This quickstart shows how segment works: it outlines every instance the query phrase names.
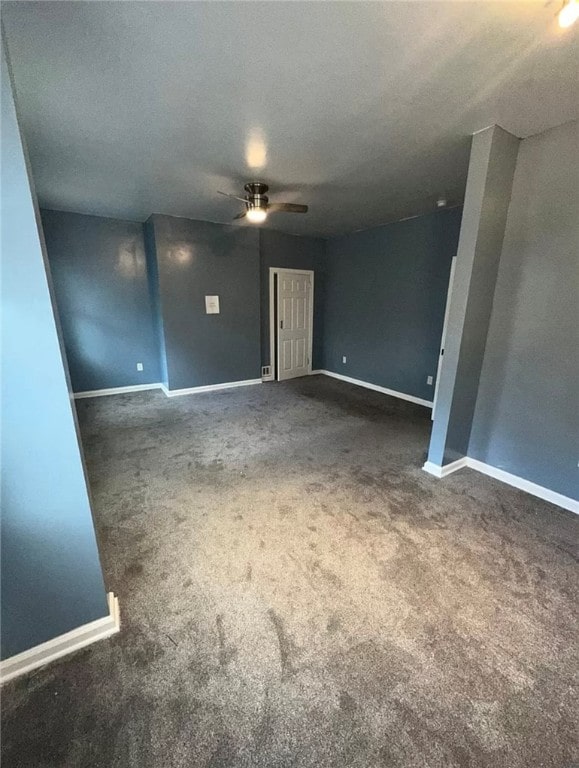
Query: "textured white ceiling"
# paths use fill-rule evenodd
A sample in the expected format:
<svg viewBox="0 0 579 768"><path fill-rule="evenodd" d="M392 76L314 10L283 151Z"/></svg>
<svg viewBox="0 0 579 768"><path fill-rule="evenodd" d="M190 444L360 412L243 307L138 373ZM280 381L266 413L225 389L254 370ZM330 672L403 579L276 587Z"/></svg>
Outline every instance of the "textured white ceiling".
<svg viewBox="0 0 579 768"><path fill-rule="evenodd" d="M460 202L464 189L471 133L495 122L522 138L577 117L578 29L559 30L556 19L559 2L417 2L178 2L5 2L2 11L22 122L41 204L48 207L138 219L157 212L227 223L240 210L237 203L218 196L216 190L241 193L244 180L261 179L271 184L271 199L309 203L308 215L273 214L266 225L284 231L325 236L365 228L432 209L439 195Z"/></svg>

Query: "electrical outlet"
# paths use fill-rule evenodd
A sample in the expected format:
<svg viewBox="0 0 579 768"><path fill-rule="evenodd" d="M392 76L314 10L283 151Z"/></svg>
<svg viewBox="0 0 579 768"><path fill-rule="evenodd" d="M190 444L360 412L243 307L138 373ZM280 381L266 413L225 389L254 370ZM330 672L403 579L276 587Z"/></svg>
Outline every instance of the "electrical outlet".
<svg viewBox="0 0 579 768"><path fill-rule="evenodd" d="M430 385L430 387L433 383L433 376L429 375L427 378L427 385Z"/></svg>
<svg viewBox="0 0 579 768"><path fill-rule="evenodd" d="M346 364L347 360L347 358L348 357L344 356L342 358L342 363L345 364Z"/></svg>
<svg viewBox="0 0 579 768"><path fill-rule="evenodd" d="M137 367L137 371L143 371L143 364L139 362L136 367Z"/></svg>

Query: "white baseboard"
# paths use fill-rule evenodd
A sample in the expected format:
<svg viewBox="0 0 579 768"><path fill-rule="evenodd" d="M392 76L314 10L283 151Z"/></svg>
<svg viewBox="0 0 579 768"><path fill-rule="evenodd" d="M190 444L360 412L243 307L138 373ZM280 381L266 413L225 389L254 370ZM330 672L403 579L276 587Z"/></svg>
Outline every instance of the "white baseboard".
<svg viewBox="0 0 579 768"><path fill-rule="evenodd" d="M384 394L420 405L431 409L433 405L432 401L428 401L411 395L393 390L377 385L323 369L318 369L311 372L313 374L322 374L334 378Z"/></svg>
<svg viewBox="0 0 579 768"><path fill-rule="evenodd" d="M258 378L256 379L244 380L194 387L190 388L173 390L169 389L162 384L160 386L167 397L172 397L184 395L201 393L252 385L261 384L263 379Z"/></svg>
<svg viewBox="0 0 579 768"><path fill-rule="evenodd" d="M271 374L267 376L263 376L261 379L262 382L274 381L275 380L273 374Z"/></svg>
<svg viewBox="0 0 579 768"><path fill-rule="evenodd" d="M493 466L472 458L467 458L467 465L468 467L526 492L537 497L561 507L576 514L579 514L579 501L563 495L525 479Z"/></svg>
<svg viewBox="0 0 579 768"><path fill-rule="evenodd" d="M469 468L491 477L548 502L552 503L574 513L579 515L579 501L563 495L501 469L469 457L465 457L442 467L427 461L422 469L438 478L442 478L464 467Z"/></svg>
<svg viewBox="0 0 579 768"><path fill-rule="evenodd" d="M137 392L162 388L161 383L152 383L154 384L134 385L124 387L108 388L90 391L78 392L74 393L74 398L77 399L89 398Z"/></svg>
<svg viewBox="0 0 579 768"><path fill-rule="evenodd" d="M423 465L423 470L438 478L442 478L464 467L468 466L468 460L466 457L457 460L447 465L441 466L428 461Z"/></svg>
<svg viewBox="0 0 579 768"><path fill-rule="evenodd" d="M107 596L109 611L109 615L84 625L28 650L0 662L0 682L4 683L71 653L97 641L108 637L118 632L120 628L120 617L118 600L111 591Z"/></svg>

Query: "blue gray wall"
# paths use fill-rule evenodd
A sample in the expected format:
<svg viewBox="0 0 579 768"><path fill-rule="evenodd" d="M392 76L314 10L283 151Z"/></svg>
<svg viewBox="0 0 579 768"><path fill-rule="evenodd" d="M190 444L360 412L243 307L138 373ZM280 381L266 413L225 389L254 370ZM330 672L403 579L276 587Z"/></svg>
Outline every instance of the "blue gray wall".
<svg viewBox="0 0 579 768"><path fill-rule="evenodd" d="M268 230L248 229L155 215L143 224L78 214L43 210L42 215L74 391L161 382L169 387L169 369L172 374L172 389L199 385L191 382L218 383L240 379L244 370L247 378L258 378L261 365L269 364L269 266L310 269L315 271L313 367L322 366L323 298L325 240L295 236ZM229 297L219 317L204 315L204 291L214 290L217 283ZM254 367L256 342L261 345L259 366ZM259 301L259 327L255 327L256 295ZM175 291L184 297L178 308L175 303ZM142 374L136 371L136 362L145 364ZM255 273L257 257L260 271ZM192 305L188 297L197 296ZM237 330L235 316L241 321ZM233 364L240 361L239 371Z"/></svg>
<svg viewBox="0 0 579 768"><path fill-rule="evenodd" d="M456 253L462 209L454 208L329 240L327 244L323 330L324 334L324 355L323 368L430 401L433 397L435 387L427 385L427 376L436 374L451 262ZM342 364L342 356L346 356L348 363Z"/></svg>
<svg viewBox="0 0 579 768"><path fill-rule="evenodd" d="M260 275L259 230L249 227L239 227L158 215L153 215L147 224L154 229L147 240L154 237L159 281L159 293L169 389L178 389L250 379L260 378ZM205 295L219 295L221 314L207 315L205 311Z"/></svg>
<svg viewBox="0 0 579 768"><path fill-rule="evenodd" d="M519 140L499 127L493 126L473 136L455 273L450 300L445 348L440 375L439 393L429 449L429 461L439 466L466 456L471 432L500 256L505 229Z"/></svg>
<svg viewBox="0 0 579 768"><path fill-rule="evenodd" d="M269 268L274 267L282 267L288 269L305 269L314 271L314 302L312 368L322 368L323 358L323 310L324 300L326 241L322 239L285 234L277 231L262 229L260 234L261 278L260 294L261 300L261 355L262 365L270 365L269 300Z"/></svg>
<svg viewBox="0 0 579 768"><path fill-rule="evenodd" d="M1 658L7 658L109 613L107 606L75 420L68 387L66 365L60 345L43 248L41 227L18 127L7 65L2 51L2 109L1 190L2 218L1 307L1 393L2 451L1 484L2 509L1 532Z"/></svg>
<svg viewBox="0 0 579 768"><path fill-rule="evenodd" d="M48 254L61 321L73 389L75 392L158 382L160 378L158 344L153 325L153 311L148 280L142 227L141 223L43 209L42 218ZM143 363L143 372L137 371L137 363Z"/></svg>
<svg viewBox="0 0 579 768"><path fill-rule="evenodd" d="M506 228L469 449L470 456L575 499L579 498L579 250L579 126L573 122L522 141L519 149Z"/></svg>
<svg viewBox="0 0 579 768"><path fill-rule="evenodd" d="M75 391L163 381L170 390L260 377L260 367L269 363L269 267L312 269L315 274L313 368L327 368L431 401L434 388L426 384L427 375L435 376L450 264L456 249L461 210L453 209L332 240L294 236L266 229L244 228L159 215L152 216L143 227L137 223L50 211L43 212L49 254ZM204 295L220 294L221 315L205 315ZM144 362L144 373L136 373L136 362ZM348 356L347 366L341 364L342 353Z"/></svg>

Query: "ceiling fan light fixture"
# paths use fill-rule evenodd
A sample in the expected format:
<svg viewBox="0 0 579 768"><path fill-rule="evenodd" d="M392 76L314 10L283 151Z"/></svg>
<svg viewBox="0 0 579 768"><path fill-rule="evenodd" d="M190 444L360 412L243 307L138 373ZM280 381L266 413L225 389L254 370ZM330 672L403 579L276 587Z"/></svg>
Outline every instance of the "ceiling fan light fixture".
<svg viewBox="0 0 579 768"><path fill-rule="evenodd" d="M253 224L260 224L264 222L270 213L299 213L303 214L308 212L308 206L303 204L284 202L269 203L269 199L266 193L269 188L267 184L258 181L256 182L249 182L244 185L244 189L247 194L243 197L229 193L218 191L218 194L240 201L244 203L244 210L234 217L234 221L246 218Z"/></svg>
<svg viewBox="0 0 579 768"><path fill-rule="evenodd" d="M267 213L266 209L258 207L250 207L247 211L247 218L250 222L255 224L262 223L267 219Z"/></svg>

